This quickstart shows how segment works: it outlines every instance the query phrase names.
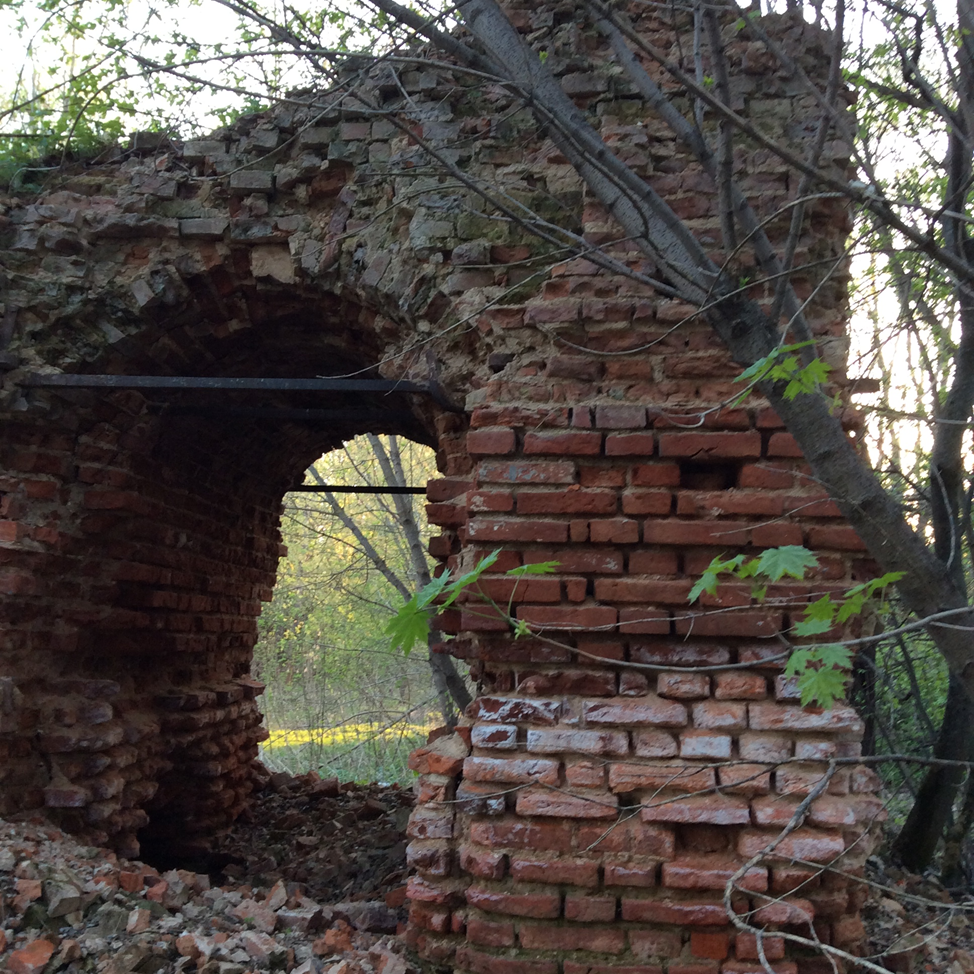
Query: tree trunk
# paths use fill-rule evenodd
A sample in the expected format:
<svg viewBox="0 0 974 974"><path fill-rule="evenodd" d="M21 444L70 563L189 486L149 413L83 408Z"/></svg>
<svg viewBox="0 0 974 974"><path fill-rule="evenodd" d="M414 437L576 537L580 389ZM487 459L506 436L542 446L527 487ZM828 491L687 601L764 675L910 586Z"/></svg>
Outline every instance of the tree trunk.
<svg viewBox="0 0 974 974"><path fill-rule="evenodd" d="M927 868L933 859L939 842L951 817L958 788L964 779L965 771L962 766L932 766L922 783L910 813L893 846L893 853L906 868L918 872ZM959 678L951 676L945 713L934 751L934 757L941 760L965 762L971 759L971 725L974 720L974 704Z"/></svg>

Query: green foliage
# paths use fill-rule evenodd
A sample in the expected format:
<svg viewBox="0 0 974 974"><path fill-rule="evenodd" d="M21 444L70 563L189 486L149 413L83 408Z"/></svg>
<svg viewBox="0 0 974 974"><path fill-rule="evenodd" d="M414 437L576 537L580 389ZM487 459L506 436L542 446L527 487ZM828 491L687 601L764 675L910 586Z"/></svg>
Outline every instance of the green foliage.
<svg viewBox="0 0 974 974"><path fill-rule="evenodd" d="M390 649L401 648L404 654L408 655L415 643L423 640L428 636L431 622L437 613L448 607L464 592L474 586L484 572L495 564L502 549L495 549L492 553L479 561L475 568L455 578L446 571L400 607L386 627ZM518 578L533 575L550 574L560 565L556 560L516 567L505 572L504 576ZM484 601L510 620L515 638L521 638L530 634L530 629L523 620L514 620L511 615L511 601L505 613L493 602L485 597Z"/></svg>
<svg viewBox="0 0 974 974"><path fill-rule="evenodd" d="M689 600L692 605L704 592L716 596L721 575L754 580L753 595L760 600L766 596L766 583L776 582L785 577L800 579L818 564L816 556L805 547L793 545L767 549L757 557L749 559L742 555L726 559L715 557L691 589ZM797 677L803 707L814 703L829 710L843 695L847 673L852 664L852 653L848 648L832 642L823 645L798 647L790 657L784 673ZM794 624L792 631L796 637L808 638L826 633L864 610L869 603L883 596L887 587L904 577L902 572L892 572L851 588L838 600L827 594L807 606L803 618Z"/></svg>
<svg viewBox="0 0 974 974"><path fill-rule="evenodd" d="M787 383L784 393L785 398L791 400L802 394L808 394L816 391L827 379L832 366L817 357L806 365L802 365L798 356L791 353L814 344L811 340L779 347L754 363L734 379L748 383L748 387L735 402L735 406L745 400L752 387L760 383L783 381Z"/></svg>

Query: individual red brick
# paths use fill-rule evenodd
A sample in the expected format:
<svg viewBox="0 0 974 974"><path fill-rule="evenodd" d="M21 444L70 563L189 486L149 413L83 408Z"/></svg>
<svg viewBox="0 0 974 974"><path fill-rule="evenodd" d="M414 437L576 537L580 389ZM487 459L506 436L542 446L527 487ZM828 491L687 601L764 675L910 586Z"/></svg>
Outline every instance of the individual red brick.
<svg viewBox="0 0 974 974"><path fill-rule="evenodd" d="M584 455L588 456L601 454L602 434L594 431L573 431L571 432L557 432L545 433L531 432L524 434L524 454L552 454L565 456Z"/></svg>
<svg viewBox="0 0 974 974"><path fill-rule="evenodd" d="M615 626L618 620L618 612L614 608L598 606L562 607L530 606L519 606L516 613L518 618L525 621L529 626L544 629L577 630L607 629Z"/></svg>
<svg viewBox="0 0 974 974"><path fill-rule="evenodd" d="M714 458L756 458L761 456L761 434L756 431L746 432L686 432L674 433L666 432L659 434L659 449L661 457L687 457L699 462Z"/></svg>
<svg viewBox="0 0 974 974"><path fill-rule="evenodd" d="M731 758L732 738L728 735L704 729L693 729L684 731L680 735L680 757L687 759L698 759L725 760Z"/></svg>
<svg viewBox="0 0 974 974"><path fill-rule="evenodd" d="M614 433L606 435L605 448L605 456L626 456L645 457L652 456L655 450L655 437L653 433Z"/></svg>
<svg viewBox="0 0 974 974"><path fill-rule="evenodd" d="M635 543L639 541L639 532L638 523L630 519L620 518L593 520L590 525L590 540L596 544L603 543L618 544Z"/></svg>
<svg viewBox="0 0 974 974"><path fill-rule="evenodd" d="M708 697L710 692L710 679L707 674L699 673L674 672L658 674L657 682L657 692L659 696L678 699L686 699L690 700Z"/></svg>
<svg viewBox="0 0 974 974"><path fill-rule="evenodd" d="M636 699L622 697L611 700L585 701L582 706L583 718L590 724L617 724L641 726L672 727L684 727L687 721L686 706L651 694L644 697Z"/></svg>
<svg viewBox="0 0 974 974"><path fill-rule="evenodd" d="M569 670L547 670L543 672L522 671L519 677L518 688L519 692L549 696L561 694L578 695L614 696L616 692L616 678L614 673L602 670L567 669Z"/></svg>
<svg viewBox="0 0 974 974"><path fill-rule="evenodd" d="M560 915L561 905L560 895L554 894L530 893L511 893L471 886L466 891L466 898L469 905L488 912L535 918L555 918Z"/></svg>
<svg viewBox="0 0 974 974"><path fill-rule="evenodd" d="M780 898L760 906L754 913L754 922L759 925L770 924L779 926L784 925L808 925L815 917L815 907L807 900L795 897Z"/></svg>
<svg viewBox="0 0 974 974"><path fill-rule="evenodd" d="M623 554L617 549L586 547L579 549L574 548L565 550L548 549L532 550L524 553L524 564L541 563L554 560L559 562L558 571L566 573L619 574L623 571Z"/></svg>
<svg viewBox="0 0 974 974"><path fill-rule="evenodd" d="M419 774L435 774L449 776L453 776L459 773L463 764L463 759L454 755L443 754L427 748L420 748L413 751L409 756L408 767Z"/></svg>
<svg viewBox="0 0 974 974"><path fill-rule="evenodd" d="M471 429L466 436L467 452L474 456L483 455L502 455L511 453L516 450L516 433L511 429Z"/></svg>
<svg viewBox="0 0 974 974"><path fill-rule="evenodd" d="M467 920L466 931L466 939L471 943L482 946L499 947L505 947L514 945L514 928L513 923L495 923L476 917L471 917Z"/></svg>
<svg viewBox="0 0 974 974"><path fill-rule="evenodd" d="M624 469L613 467L580 466L578 474L579 484L584 487L622 487L626 485L627 473Z"/></svg>
<svg viewBox="0 0 974 974"><path fill-rule="evenodd" d="M728 881L735 876L743 864L741 860L729 856L709 855L682 857L663 864L662 875L662 885L667 888L723 891ZM768 887L768 870L763 867L751 867L735 881L737 888L755 892L765 892Z"/></svg>
<svg viewBox="0 0 974 974"><path fill-rule="evenodd" d="M629 933L630 942L634 955L638 958L675 958L679 956L682 950L682 937L680 931L644 929L632 928ZM666 969L673 970L672 964Z"/></svg>
<svg viewBox="0 0 974 974"><path fill-rule="evenodd" d="M657 797L654 804L644 805L640 813L641 819L646 822L668 822L690 824L737 825L750 823L750 815L748 803L745 799L731 796L715 795L691 795L675 801L662 801Z"/></svg>
<svg viewBox="0 0 974 974"><path fill-rule="evenodd" d="M767 680L762 674L743 671L730 671L716 674L714 688L714 698L719 701L728 700L764 700L767 696Z"/></svg>
<svg viewBox="0 0 974 974"><path fill-rule="evenodd" d="M495 512L506 513L513 511L515 502L513 492L509 490L478 490L470 493L468 497L467 510L472 513L491 513Z"/></svg>
<svg viewBox="0 0 974 974"><path fill-rule="evenodd" d="M513 725L491 725L477 724L471 730L471 742L473 746L481 748L498 749L514 749L517 744L517 727Z"/></svg>
<svg viewBox="0 0 974 974"><path fill-rule="evenodd" d="M548 850L566 852L572 848L572 825L567 822L528 822L518 819L489 821L474 821L470 827L470 840L479 845L497 849L506 847L537 850Z"/></svg>
<svg viewBox="0 0 974 974"><path fill-rule="evenodd" d="M567 761L564 769L565 779L568 786L581 788L588 787L605 789L606 785L606 769L603 762L590 761Z"/></svg>
<svg viewBox="0 0 974 974"><path fill-rule="evenodd" d="M565 543L568 539L568 523L550 520L500 519L474 518L470 520L467 528L468 538L473 541L485 541L489 543L520 542Z"/></svg>
<svg viewBox="0 0 974 974"><path fill-rule="evenodd" d="M504 482L534 484L550 484L573 483L576 476L576 465L569 461L551 461L543 462L515 461L506 462L481 462L476 471L481 482Z"/></svg>
<svg viewBox="0 0 974 974"><path fill-rule="evenodd" d="M841 835L833 832L826 832L803 827L796 830L776 844L773 855L777 858L791 858L811 862L830 862L843 854L846 848ZM738 838L737 847L738 854L749 859L763 852L780 834L780 830L772 830L763 832L748 829L743 831Z"/></svg>
<svg viewBox="0 0 974 974"><path fill-rule="evenodd" d="M577 753L603 755L623 755L628 753L629 743L627 731L616 731L565 729L539 730L529 729L527 733L527 750L534 753Z"/></svg>
<svg viewBox="0 0 974 974"><path fill-rule="evenodd" d="M657 520L644 523L644 540L646 544L733 546L747 544L749 539L749 524L738 521L716 521L710 522L673 519Z"/></svg>
<svg viewBox="0 0 974 974"><path fill-rule="evenodd" d="M482 878L499 880L504 877L506 870L507 857L502 853L476 846L462 845L459 852L460 868L470 874Z"/></svg>
<svg viewBox="0 0 974 974"><path fill-rule="evenodd" d="M641 549L632 552L629 557L629 572L636 575L644 574L651 575L669 575L676 574L678 567L677 556L675 552L667 550L651 550Z"/></svg>
<svg viewBox="0 0 974 974"><path fill-rule="evenodd" d="M784 513L808 517L832 517L837 518L842 516L840 509L827 494L815 494L811 495L790 495L784 499Z"/></svg>
<svg viewBox="0 0 974 974"><path fill-rule="evenodd" d="M656 878L657 862L641 863L628 861L624 862L606 862L604 868L604 882L606 886L653 887L656 885Z"/></svg>
<svg viewBox="0 0 974 974"><path fill-rule="evenodd" d="M739 735L738 742L741 757L746 760L772 763L785 761L789 760L793 752L793 742L791 738L773 734L755 733L748 733Z"/></svg>
<svg viewBox="0 0 974 974"><path fill-rule="evenodd" d="M671 621L668 611L664 609L622 608L619 613L619 629L621 633L634 634L648 634L665 635L671 632Z"/></svg>
<svg viewBox="0 0 974 974"><path fill-rule="evenodd" d="M529 723L545 725L552 725L558 722L563 708L561 701L499 696L483 696L476 699L467 713L474 718L501 724L510 723Z"/></svg>
<svg viewBox="0 0 974 974"><path fill-rule="evenodd" d="M783 502L780 496L773 494L725 490L717 492L681 492L678 497L677 514L683 516L719 517L725 515L776 517L781 515L783 510Z"/></svg>
<svg viewBox="0 0 974 974"><path fill-rule="evenodd" d="M678 753L678 744L674 735L665 731L653 730L638 730L633 733L635 755L642 757L648 757L661 758L676 757Z"/></svg>
<svg viewBox="0 0 974 974"><path fill-rule="evenodd" d="M705 700L692 705L693 726L697 728L716 729L731 731L738 731L745 730L748 725L747 705L743 703L728 702L713 700Z"/></svg>
<svg viewBox="0 0 974 974"><path fill-rule="evenodd" d="M573 859L563 856L553 859L523 859L511 858L510 871L513 878L520 882L534 882L554 884L565 884L583 887L594 887L599 885L599 863L594 860Z"/></svg>
<svg viewBox="0 0 974 974"><path fill-rule="evenodd" d="M770 463L747 464L742 468L738 478L738 487L743 488L766 489L786 489L793 488L796 484L796 473L790 464Z"/></svg>
<svg viewBox="0 0 974 974"><path fill-rule="evenodd" d="M571 519L569 526L569 540L574 544L581 544L589 541L589 520L581 518Z"/></svg>
<svg viewBox="0 0 974 974"><path fill-rule="evenodd" d="M760 960L758 949L758 935L739 931L736 935L735 942L735 954L739 960ZM785 955L785 943L783 938L769 934L761 934L761 942L765 957L770 961L783 959Z"/></svg>
<svg viewBox="0 0 974 974"><path fill-rule="evenodd" d="M595 853L626 853L658 859L671 859L675 853L675 838L673 830L665 827L650 826L631 819L627 819L613 825L607 829L604 824L590 825L579 824L576 839L576 848Z"/></svg>
<svg viewBox="0 0 974 974"><path fill-rule="evenodd" d="M519 929L519 934L521 946L528 949L555 950L587 950L610 954L620 954L625 948L625 931L617 927L596 927L572 928L522 924Z"/></svg>
<svg viewBox="0 0 974 974"><path fill-rule="evenodd" d="M681 762L657 762L653 764L613 763L609 770L609 785L615 791L624 793L642 788L661 789L666 788L686 792L704 791L714 787L716 780L714 769L710 767L689 766Z"/></svg>
<svg viewBox="0 0 974 974"><path fill-rule="evenodd" d="M678 604L685 604L692 584L689 580L661 580L632 577L598 579L595 583L595 596L597 600L605 602L630 602Z"/></svg>
<svg viewBox="0 0 974 974"><path fill-rule="evenodd" d="M782 432L777 432L772 434L769 440L767 451L767 457L802 457L803 455L800 447L795 439L790 433Z"/></svg>
<svg viewBox="0 0 974 974"><path fill-rule="evenodd" d="M693 642L683 640L671 642L662 640L643 643L634 643L632 647L632 658L635 662L666 666L718 666L729 661L731 655L727 646L719 643Z"/></svg>
<svg viewBox="0 0 974 974"><path fill-rule="evenodd" d="M839 705L827 711L769 702L749 704L749 723L752 730L781 730L794 731L839 730L861 732L862 723L856 711L851 707Z"/></svg>
<svg viewBox="0 0 974 974"><path fill-rule="evenodd" d="M593 791L589 794L576 794L548 789L527 788L517 794L516 809L518 814L567 818L616 818L618 802L617 796L606 792Z"/></svg>
<svg viewBox="0 0 974 974"><path fill-rule="evenodd" d="M854 826L857 820L856 807L849 801L827 795L813 801L809 811L807 821L809 825L826 828L837 828Z"/></svg>
<svg viewBox="0 0 974 974"><path fill-rule="evenodd" d="M809 546L815 549L833 549L847 551L866 551L866 546L851 527L843 525L823 525L821 526L813 526L808 529Z"/></svg>
<svg viewBox="0 0 974 974"><path fill-rule="evenodd" d="M629 489L622 494L622 510L624 514L637 516L642 515L653 515L660 516L667 515L671 512L672 502L672 496L669 491L638 489Z"/></svg>
<svg viewBox="0 0 974 974"><path fill-rule="evenodd" d="M467 780L486 782L500 782L518 784L538 783L556 785L559 778L559 765L557 761L537 759L500 758L482 757L467 757L463 763L463 774Z"/></svg>
<svg viewBox="0 0 974 974"><path fill-rule="evenodd" d="M775 774L775 790L783 795L807 795L817 786L821 784L822 780L826 775L826 767L822 765L803 766L799 765L788 765L778 768Z"/></svg>
<svg viewBox="0 0 974 974"><path fill-rule="evenodd" d="M680 467L674 463L660 462L640 465L634 468L631 475L631 482L634 487L675 487L680 485Z"/></svg>
<svg viewBox="0 0 974 974"><path fill-rule="evenodd" d="M718 960L723 960L729 955L731 942L729 932L725 929L719 930L697 930L691 931L690 940L690 952L694 957Z"/></svg>
<svg viewBox="0 0 974 974"><path fill-rule="evenodd" d="M571 427L578 429L590 429L594 426L591 407L580 406L571 408Z"/></svg>
<svg viewBox="0 0 974 974"><path fill-rule="evenodd" d="M753 763L738 763L729 765L723 765L718 770L718 777L722 790L731 794L752 795L760 795L767 794L771 788L770 775L767 766Z"/></svg>
<svg viewBox="0 0 974 974"><path fill-rule="evenodd" d="M650 681L646 674L627 669L619 673L619 685L618 692L620 696L644 696L650 692Z"/></svg>
<svg viewBox="0 0 974 974"><path fill-rule="evenodd" d="M721 974L768 974L769 968L760 963L735 960L721 963ZM833 974L834 970L828 957L820 957L814 958L803 958L801 974ZM770 974L799 974L798 964L794 961L781 961L770 966ZM827 966L819 967L815 964L819 959Z"/></svg>
<svg viewBox="0 0 974 974"><path fill-rule="evenodd" d="M675 621L676 633L700 637L712 636L731 637L756 637L771 638L783 629L783 613L765 610L750 610L752 611L688 613L682 618L678 616Z"/></svg>
<svg viewBox="0 0 974 974"><path fill-rule="evenodd" d="M796 740L795 753L795 758L816 761L826 761L838 756L838 742L828 739L811 739L805 738Z"/></svg>
<svg viewBox="0 0 974 974"><path fill-rule="evenodd" d="M54 953L55 945L48 940L43 938L34 940L26 946L12 952L7 959L7 969L13 974L40 974Z"/></svg>
<svg viewBox="0 0 974 974"><path fill-rule="evenodd" d="M728 920L724 904L715 900L708 900L672 902L667 900L637 899L622 898L622 919L628 921L668 924L684 926L717 926L726 924Z"/></svg>
<svg viewBox="0 0 974 974"><path fill-rule="evenodd" d="M558 974L558 962L551 960L537 960L513 959L477 951L465 944L457 949L455 962L458 969L471 972L471 974Z"/></svg>
<svg viewBox="0 0 974 974"><path fill-rule="evenodd" d="M604 404L595 406L596 426L603 429L644 429L647 425L647 419L646 408L641 405L621 404Z"/></svg>
<svg viewBox="0 0 974 974"><path fill-rule="evenodd" d="M783 522L776 522L768 524L756 525L752 528L751 535L752 544L758 547L777 547L789 545L801 545L803 541L802 529L799 524Z"/></svg>
<svg viewBox="0 0 974 974"><path fill-rule="evenodd" d="M517 497L517 510L519 514L575 514L610 515L616 512L618 505L616 492L611 490L580 489L576 486L567 490L520 492Z"/></svg>
<svg viewBox="0 0 974 974"><path fill-rule="evenodd" d="M503 426L508 427L535 427L541 424L551 427L567 427L569 410L563 407L552 408L548 406L496 405L477 406L471 414L470 421L471 428L479 428Z"/></svg>
<svg viewBox="0 0 974 974"><path fill-rule="evenodd" d="M568 895L565 899L565 918L572 921L589 923L596 922L608 922L615 919L616 911L616 899L612 897L589 897Z"/></svg>
<svg viewBox="0 0 974 974"><path fill-rule="evenodd" d="M478 593L502 605L510 600L517 602L561 602L561 583L558 579L527 576L522 578L502 577L482 577L478 582L475 590L469 596L469 601L474 602L478 600Z"/></svg>
<svg viewBox="0 0 974 974"><path fill-rule="evenodd" d="M406 851L406 861L409 868L429 875L440 876L450 876L453 864L453 856L451 850L439 841L427 841L417 840L408 844ZM273 912L268 918L270 930L274 928Z"/></svg>

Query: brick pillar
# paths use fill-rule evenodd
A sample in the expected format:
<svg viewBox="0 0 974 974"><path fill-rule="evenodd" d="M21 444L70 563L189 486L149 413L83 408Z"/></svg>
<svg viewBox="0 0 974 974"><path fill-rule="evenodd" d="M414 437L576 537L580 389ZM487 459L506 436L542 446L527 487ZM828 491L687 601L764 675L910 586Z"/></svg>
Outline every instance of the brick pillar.
<svg viewBox="0 0 974 974"><path fill-rule="evenodd" d="M799 706L794 681L784 678L781 633L821 591L847 588L867 570L859 540L809 477L793 441L767 407L687 412L682 417L639 403L595 402L568 407L498 406L476 409L466 446L474 461L472 474L430 483L431 518L446 528L430 545L435 555L468 568L491 549L502 548L497 570L554 559L561 563L555 574L514 583L500 574L486 576L482 588L546 638L513 638L506 623L473 599L446 614L454 654L469 661L482 689L457 732L414 753L419 802L410 823L410 939L425 957L476 974L744 974L761 970L756 936L736 929L723 905L725 883L736 874L731 907L764 932L763 949L776 974L810 974L823 970L821 957L793 947L775 933L795 932L855 952L862 942L861 889L853 881L871 847L867 831L881 812L875 774L853 763L839 765L797 829L778 841L799 805L828 771L828 760L857 758L862 722L847 704L826 712ZM701 606L687 604L691 583L716 554L748 553L783 544L804 544L817 552L820 566L803 581L771 586L764 603L753 601L749 587L729 582Z"/></svg>

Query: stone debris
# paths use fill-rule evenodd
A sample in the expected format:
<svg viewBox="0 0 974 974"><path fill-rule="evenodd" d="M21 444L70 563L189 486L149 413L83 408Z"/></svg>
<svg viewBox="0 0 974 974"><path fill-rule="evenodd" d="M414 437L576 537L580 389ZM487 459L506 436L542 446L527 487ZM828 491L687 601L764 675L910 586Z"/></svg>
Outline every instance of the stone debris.
<svg viewBox="0 0 974 974"><path fill-rule="evenodd" d="M404 853L396 812L408 806L411 797L399 790L321 782L314 774L297 778L272 774L245 823L224 839L224 849L248 850L249 855L215 852L207 868L225 861L224 872L214 874L182 868L158 869L143 862L125 859L106 849L83 845L38 815L0 822L0 969L16 974L164 974L244 974L277 971L294 974L415 974L396 934L402 924ZM362 858L361 886L355 884L356 850L370 845L383 855ZM345 902L324 901L309 894L313 887L316 896L348 897ZM315 857L331 846L327 867ZM281 866L269 853L274 835ZM313 882L294 880L295 873Z"/></svg>

